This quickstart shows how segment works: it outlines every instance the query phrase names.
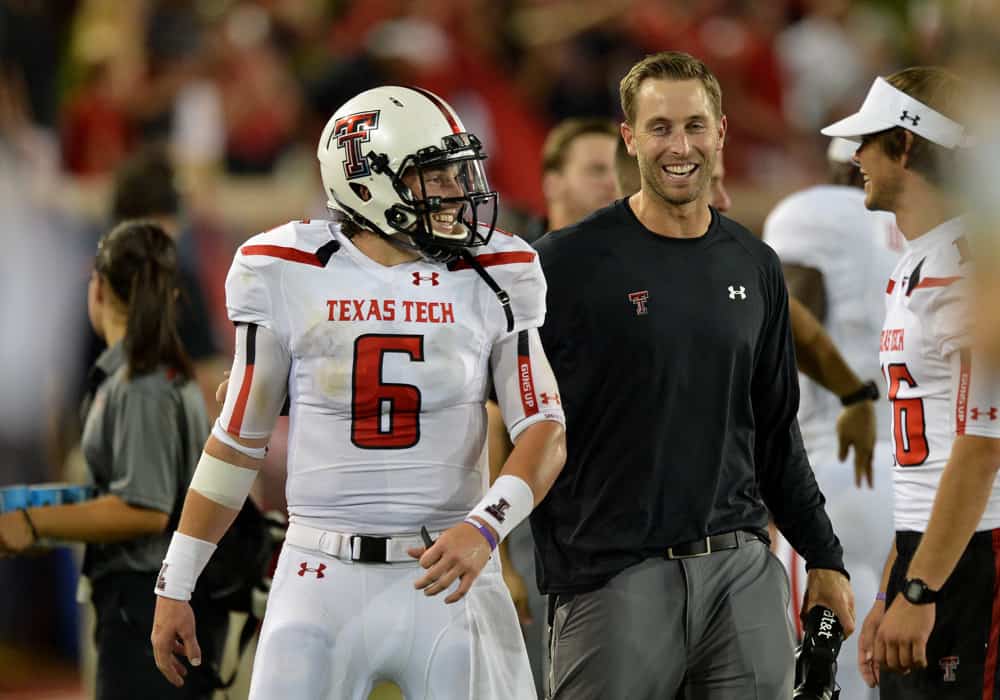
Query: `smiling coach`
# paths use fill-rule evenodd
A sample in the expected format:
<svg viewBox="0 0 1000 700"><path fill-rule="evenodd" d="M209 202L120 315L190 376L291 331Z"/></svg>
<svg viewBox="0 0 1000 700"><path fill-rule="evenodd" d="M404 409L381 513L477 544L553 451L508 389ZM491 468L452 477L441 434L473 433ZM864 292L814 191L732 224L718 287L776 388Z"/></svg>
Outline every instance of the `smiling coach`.
<svg viewBox="0 0 1000 700"><path fill-rule="evenodd" d="M635 65L621 82L622 135L641 172L641 189L573 226L544 237L537 245L548 282L548 317L541 336L560 383L568 427L568 462L549 494L532 516L542 591L549 594L552 625L550 691L554 700L656 697L775 698L791 696L793 640L786 616L788 589L784 571L766 547L767 510L809 567L808 607L821 602L836 611L849 632L854 626L853 601L836 538L803 448L796 421L798 390L785 284L777 256L747 230L709 206L711 176L727 131L718 82L701 61L679 52L652 55Z"/></svg>

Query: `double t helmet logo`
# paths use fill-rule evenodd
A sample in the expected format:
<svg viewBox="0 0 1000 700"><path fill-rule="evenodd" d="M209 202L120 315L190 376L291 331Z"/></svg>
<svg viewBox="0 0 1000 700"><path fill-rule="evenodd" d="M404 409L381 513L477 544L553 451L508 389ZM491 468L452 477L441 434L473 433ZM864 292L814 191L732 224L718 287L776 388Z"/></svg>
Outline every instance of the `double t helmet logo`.
<svg viewBox="0 0 1000 700"><path fill-rule="evenodd" d="M361 145L370 141L370 132L378 127L380 111L376 110L346 116L338 120L331 131L330 138L337 137L337 148L346 150L344 162L345 176L348 180L368 176L371 172L369 162L362 156ZM326 146L329 148L329 137Z"/></svg>

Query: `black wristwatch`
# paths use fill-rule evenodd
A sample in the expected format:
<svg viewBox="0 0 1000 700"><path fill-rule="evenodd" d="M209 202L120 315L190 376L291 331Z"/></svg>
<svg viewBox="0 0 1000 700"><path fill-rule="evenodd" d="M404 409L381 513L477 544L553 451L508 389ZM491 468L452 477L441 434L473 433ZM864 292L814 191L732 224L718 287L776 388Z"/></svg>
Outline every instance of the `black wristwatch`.
<svg viewBox="0 0 1000 700"><path fill-rule="evenodd" d="M879 399L880 395L877 384L873 380L869 380L859 389L840 398L842 405L846 407L865 400L870 400L875 401Z"/></svg>
<svg viewBox="0 0 1000 700"><path fill-rule="evenodd" d="M939 591L932 590L928 586L922 579L916 578L904 580L902 587L902 594L905 599L912 604L917 605L921 605L933 603L937 601L939 595Z"/></svg>

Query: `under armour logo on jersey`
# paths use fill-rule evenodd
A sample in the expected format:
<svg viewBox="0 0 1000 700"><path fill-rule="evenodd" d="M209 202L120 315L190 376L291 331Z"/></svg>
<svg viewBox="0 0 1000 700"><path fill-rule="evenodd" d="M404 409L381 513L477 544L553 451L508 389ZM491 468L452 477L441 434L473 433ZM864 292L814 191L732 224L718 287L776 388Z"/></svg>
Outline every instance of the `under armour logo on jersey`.
<svg viewBox="0 0 1000 700"><path fill-rule="evenodd" d="M315 568L310 568L306 562L301 562L298 574L301 578L307 573L314 573L317 579L323 578L325 577L324 572L327 566L323 563L321 563Z"/></svg>
<svg viewBox="0 0 1000 700"><path fill-rule="evenodd" d="M435 272L427 274L422 274L416 271L412 273L413 277L412 285L420 286L422 282L430 282L432 286L439 286L439 273Z"/></svg>
<svg viewBox="0 0 1000 700"><path fill-rule="evenodd" d="M939 665L943 672L943 681L948 682L956 682L957 678L955 671L959 665L959 656L949 656L947 657L942 657L939 661Z"/></svg>
<svg viewBox="0 0 1000 700"><path fill-rule="evenodd" d="M636 315L645 315L648 313L647 302L649 298L649 292L645 290L633 292L628 294L628 298L635 306Z"/></svg>
<svg viewBox="0 0 1000 700"><path fill-rule="evenodd" d="M736 287L732 285L728 287L729 295L729 299L734 300L738 298L742 300L746 300L747 296L745 287L741 285L742 286Z"/></svg>
<svg viewBox="0 0 1000 700"><path fill-rule="evenodd" d="M970 416L974 421L980 419L980 417L987 417L992 421L998 420L998 408L992 406L987 410L982 410L976 406L970 410Z"/></svg>
<svg viewBox="0 0 1000 700"><path fill-rule="evenodd" d="M506 516L506 512L510 506L509 502L502 497L498 502L485 508L486 512L495 518L500 523L504 523Z"/></svg>
<svg viewBox="0 0 1000 700"><path fill-rule="evenodd" d="M904 109L901 114L899 118L900 122L910 120L913 126L917 126L920 119L920 115L910 115L908 111Z"/></svg>
<svg viewBox="0 0 1000 700"><path fill-rule="evenodd" d="M558 394L551 395L547 393L543 392L539 394L541 401L542 405L549 405L551 402L561 406L561 400Z"/></svg>

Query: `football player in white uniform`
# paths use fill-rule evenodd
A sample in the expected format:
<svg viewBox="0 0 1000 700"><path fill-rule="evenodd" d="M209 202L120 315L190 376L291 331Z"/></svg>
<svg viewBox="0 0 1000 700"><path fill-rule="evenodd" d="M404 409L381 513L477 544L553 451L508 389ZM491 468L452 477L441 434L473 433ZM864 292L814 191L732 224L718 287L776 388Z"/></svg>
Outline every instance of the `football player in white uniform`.
<svg viewBox="0 0 1000 700"><path fill-rule="evenodd" d="M874 378L879 374L878 361L872 350L878 342L883 316L871 310L880 308L886 282L898 258L903 239L891 215L865 210L860 171L850 162L857 145L842 139L833 139L828 150L830 184L811 187L788 196L776 205L764 222L763 238L780 256L790 294L802 302L823 325L849 365L859 377ZM851 470L840 462L847 456L834 430L843 406L878 398L877 389L870 383L856 391L857 377L840 390L845 396L839 397L806 376L801 376L798 418L804 442L818 483L827 499L827 511L844 547L844 559L857 600L873 600L879 588L883 564L890 546L892 522L892 488L887 469L862 486L862 470ZM856 669L856 636L842 646L837 680L846 699L859 700L873 697ZM804 562L779 534L775 551L788 570L792 587L792 619L801 628L800 610L805 592L806 571ZM874 446L874 464L888 465L891 452L887 413L879 403L877 436ZM807 365L808 355L799 354L800 368Z"/></svg>
<svg viewBox="0 0 1000 700"><path fill-rule="evenodd" d="M1000 462L1000 385L968 346L969 330L965 321L965 279L970 271L960 207L947 179L970 140L964 127L953 118L961 104L962 85L956 77L939 68L909 68L875 81L859 112L823 130L824 134L861 140L855 156L865 178L865 205L870 209L894 212L908 244L886 287L886 315L880 342L880 361L888 389L894 445L895 543L883 576L882 590L865 621L859 643L859 665L870 684L879 683L881 699L998 698L998 643L1000 636L1000 489L995 481Z"/></svg>
<svg viewBox="0 0 1000 700"><path fill-rule="evenodd" d="M275 576L255 661L250 698L364 699L378 680L393 681L408 699L532 698L534 690L517 619L493 550L546 494L565 460L563 417L555 381L536 331L544 320L546 287L536 255L521 239L494 230L496 195L485 182L483 147L442 99L422 89L383 87L363 92L343 105L327 123L317 150L332 220L292 222L256 236L239 249L227 279L227 308L237 330L236 353L224 406L192 481L178 528L156 584L157 610L152 638L157 664L171 682L182 684L178 655L199 658L188 599L200 572L245 499L286 395L291 403L287 489L290 526ZM485 402L491 382L515 447L495 482L487 489Z"/></svg>

